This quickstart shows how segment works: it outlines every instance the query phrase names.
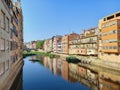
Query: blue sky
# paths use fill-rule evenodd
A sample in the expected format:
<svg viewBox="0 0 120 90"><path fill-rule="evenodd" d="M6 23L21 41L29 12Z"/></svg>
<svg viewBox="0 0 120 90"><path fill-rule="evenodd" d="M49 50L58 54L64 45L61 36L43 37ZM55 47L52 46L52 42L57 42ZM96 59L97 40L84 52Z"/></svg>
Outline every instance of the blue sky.
<svg viewBox="0 0 120 90"><path fill-rule="evenodd" d="M120 0L21 0L22 4L24 19L24 41L26 42L34 40L38 40L45 39L49 38L55 35L62 35L69 34L73 32L79 33L80 34L83 29L87 29L92 27L96 27L98 24L98 20L103 17L118 11L120 11L120 4L119 6Z"/></svg>

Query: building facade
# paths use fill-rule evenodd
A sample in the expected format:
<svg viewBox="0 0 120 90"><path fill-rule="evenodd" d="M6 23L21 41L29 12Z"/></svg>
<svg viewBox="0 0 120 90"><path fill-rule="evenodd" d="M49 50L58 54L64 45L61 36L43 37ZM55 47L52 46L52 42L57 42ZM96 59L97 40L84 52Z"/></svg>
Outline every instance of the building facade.
<svg viewBox="0 0 120 90"><path fill-rule="evenodd" d="M99 20L99 26L98 24L99 28L101 37L101 41L100 44L101 42L101 47L102 47L99 53L99 57L104 60L112 60L110 61L117 60L117 62L120 58L120 12L116 12L118 13L115 13L111 15L105 17Z"/></svg>
<svg viewBox="0 0 120 90"><path fill-rule="evenodd" d="M78 42L80 35L76 33L71 33L69 36L69 54L78 54Z"/></svg>
<svg viewBox="0 0 120 90"><path fill-rule="evenodd" d="M10 87L17 74L22 67L23 65L22 57L23 58L22 54L23 50L23 18L22 11L21 7L20 2L19 0L15 2L14 2L11 0L0 0L0 90L5 90L3 89L9 90ZM9 80L9 84L8 82Z"/></svg>
<svg viewBox="0 0 120 90"><path fill-rule="evenodd" d="M44 47L44 51L48 52L52 52L52 48L53 46L52 41L53 43L52 38L49 39L46 39L43 46Z"/></svg>
<svg viewBox="0 0 120 90"><path fill-rule="evenodd" d="M32 49L36 50L37 48L37 41L32 41Z"/></svg>
<svg viewBox="0 0 120 90"><path fill-rule="evenodd" d="M62 36L58 35L56 36L54 36L53 39L53 52L57 53L62 51L60 50L61 48L61 40Z"/></svg>
<svg viewBox="0 0 120 90"><path fill-rule="evenodd" d="M83 30L83 32L80 36L80 39L78 43L80 43L79 50L79 54L82 55L97 55L98 53L98 47L99 49L98 44L98 28L91 28L87 30Z"/></svg>
<svg viewBox="0 0 120 90"><path fill-rule="evenodd" d="M62 48L62 53L64 54L68 54L69 52L69 35L66 35L62 37L62 42L61 40Z"/></svg>

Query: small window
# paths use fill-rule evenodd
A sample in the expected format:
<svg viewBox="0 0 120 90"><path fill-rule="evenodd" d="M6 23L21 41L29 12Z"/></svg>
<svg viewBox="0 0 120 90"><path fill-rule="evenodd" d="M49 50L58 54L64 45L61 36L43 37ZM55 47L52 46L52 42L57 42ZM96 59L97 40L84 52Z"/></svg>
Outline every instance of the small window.
<svg viewBox="0 0 120 90"><path fill-rule="evenodd" d="M1 13L1 26L5 31L5 14L2 10Z"/></svg>
<svg viewBox="0 0 120 90"><path fill-rule="evenodd" d="M6 31L9 32L9 20L10 19L6 18Z"/></svg>
<svg viewBox="0 0 120 90"><path fill-rule="evenodd" d="M5 63L0 63L0 76L4 74L3 73L5 72Z"/></svg>
<svg viewBox="0 0 120 90"><path fill-rule="evenodd" d="M107 17L107 20L113 19L114 17L114 15Z"/></svg>
<svg viewBox="0 0 120 90"><path fill-rule="evenodd" d="M7 51L8 49L9 51L9 42L10 41L6 40L6 47L5 45Z"/></svg>
<svg viewBox="0 0 120 90"><path fill-rule="evenodd" d="M3 50L5 50L5 39L1 38L0 39L0 48L1 52Z"/></svg>
<svg viewBox="0 0 120 90"><path fill-rule="evenodd" d="M9 61L8 59L5 63L5 70L6 72L9 68Z"/></svg>
<svg viewBox="0 0 120 90"><path fill-rule="evenodd" d="M120 15L120 13L118 13L117 12L116 17L119 17Z"/></svg>
<svg viewBox="0 0 120 90"><path fill-rule="evenodd" d="M102 19L105 21L106 21L106 18Z"/></svg>
<svg viewBox="0 0 120 90"><path fill-rule="evenodd" d="M117 34L117 30L113 30L113 34Z"/></svg>

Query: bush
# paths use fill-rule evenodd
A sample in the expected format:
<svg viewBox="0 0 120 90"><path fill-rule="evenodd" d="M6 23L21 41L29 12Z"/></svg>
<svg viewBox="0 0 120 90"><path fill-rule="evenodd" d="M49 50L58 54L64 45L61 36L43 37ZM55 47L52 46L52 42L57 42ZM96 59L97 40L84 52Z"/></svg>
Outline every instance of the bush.
<svg viewBox="0 0 120 90"><path fill-rule="evenodd" d="M66 61L69 63L79 63L81 61L77 58L72 56L68 57L67 56Z"/></svg>

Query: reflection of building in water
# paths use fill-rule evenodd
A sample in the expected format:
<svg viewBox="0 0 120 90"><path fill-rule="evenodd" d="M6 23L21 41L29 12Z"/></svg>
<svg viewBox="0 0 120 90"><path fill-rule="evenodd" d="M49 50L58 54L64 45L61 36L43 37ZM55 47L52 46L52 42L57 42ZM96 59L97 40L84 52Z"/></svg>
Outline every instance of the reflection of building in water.
<svg viewBox="0 0 120 90"><path fill-rule="evenodd" d="M98 79L98 73L92 70L87 69L87 75L88 79L92 81L93 83L98 85L98 81L97 83Z"/></svg>
<svg viewBox="0 0 120 90"><path fill-rule="evenodd" d="M60 58L58 58L57 63L57 75L61 75L61 65L62 63Z"/></svg>
<svg viewBox="0 0 120 90"><path fill-rule="evenodd" d="M61 75L61 59L59 58L55 58L51 59L50 57L43 57L43 62L44 66L48 68L56 75Z"/></svg>
<svg viewBox="0 0 120 90"><path fill-rule="evenodd" d="M49 57L43 57L44 60L43 61L44 66L48 68L53 72L53 59L52 59Z"/></svg>
<svg viewBox="0 0 120 90"><path fill-rule="evenodd" d="M12 86L11 86L10 90L23 90L23 69L21 69L14 81Z"/></svg>
<svg viewBox="0 0 120 90"><path fill-rule="evenodd" d="M57 58L53 58L53 72L56 76L57 74Z"/></svg>
<svg viewBox="0 0 120 90"><path fill-rule="evenodd" d="M108 80L103 79L99 79L99 90L120 90L120 82L119 84L115 82Z"/></svg>
<svg viewBox="0 0 120 90"><path fill-rule="evenodd" d="M61 66L62 77L66 80L70 79L69 78L69 74L68 76L69 72L69 65L67 61L66 60L62 60L62 68Z"/></svg>
<svg viewBox="0 0 120 90"><path fill-rule="evenodd" d="M43 63L45 67L48 67L48 57L43 57Z"/></svg>
<svg viewBox="0 0 120 90"><path fill-rule="evenodd" d="M77 80L77 75L78 69L78 65L73 63L69 63L69 81L74 82L78 81ZM74 78L73 79L73 77L74 77Z"/></svg>
<svg viewBox="0 0 120 90"><path fill-rule="evenodd" d="M61 72L62 77L66 80L70 81L74 83L74 82L78 82L82 83L87 86L92 90L120 90L120 74L119 72L115 72L114 70L114 73L109 70L105 69L105 72L102 72L104 71L100 69L97 71L89 69L81 64L68 63L66 60L63 60L59 58L50 59L49 57L44 57L43 63L44 61L44 66L49 68L53 73L59 75L57 74Z"/></svg>
<svg viewBox="0 0 120 90"><path fill-rule="evenodd" d="M53 59L52 59L48 57L47 61L48 59L48 65L49 69L53 72Z"/></svg>
<svg viewBox="0 0 120 90"><path fill-rule="evenodd" d="M99 90L120 90L120 74L111 73L107 72L102 72L100 73L99 84Z"/></svg>
<svg viewBox="0 0 120 90"><path fill-rule="evenodd" d="M87 74L87 68L82 66L78 66L78 73L82 76L86 76Z"/></svg>
<svg viewBox="0 0 120 90"><path fill-rule="evenodd" d="M33 60L37 60L37 56L31 56L31 58L29 59Z"/></svg>
<svg viewBox="0 0 120 90"><path fill-rule="evenodd" d="M88 69L87 68L76 64L70 63L69 66L69 81L74 82L79 81L79 82L84 84L93 90L98 90L98 73Z"/></svg>
<svg viewBox="0 0 120 90"><path fill-rule="evenodd" d="M53 73L56 75L61 75L61 59L59 58L54 58L53 61Z"/></svg>

